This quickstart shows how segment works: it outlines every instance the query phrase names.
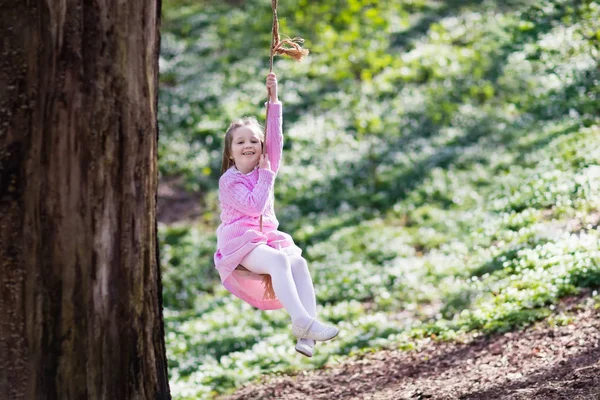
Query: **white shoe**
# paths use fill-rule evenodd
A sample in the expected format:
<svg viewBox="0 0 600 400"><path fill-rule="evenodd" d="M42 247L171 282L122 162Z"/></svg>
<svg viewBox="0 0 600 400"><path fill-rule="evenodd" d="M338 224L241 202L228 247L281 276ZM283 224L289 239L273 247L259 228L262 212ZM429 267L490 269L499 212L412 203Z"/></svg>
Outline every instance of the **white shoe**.
<svg viewBox="0 0 600 400"><path fill-rule="evenodd" d="M310 345L303 342L302 339L298 339L295 348L296 351L301 354L309 358L313 356L313 352L314 346L310 346Z"/></svg>
<svg viewBox="0 0 600 400"><path fill-rule="evenodd" d="M315 318L311 318L309 322L306 327L302 327L292 324L292 331L293 335L299 338L311 339L317 341L327 341L332 339L337 336L339 332L338 328L330 325L326 325L318 322ZM315 322L321 326L320 329L315 326Z"/></svg>

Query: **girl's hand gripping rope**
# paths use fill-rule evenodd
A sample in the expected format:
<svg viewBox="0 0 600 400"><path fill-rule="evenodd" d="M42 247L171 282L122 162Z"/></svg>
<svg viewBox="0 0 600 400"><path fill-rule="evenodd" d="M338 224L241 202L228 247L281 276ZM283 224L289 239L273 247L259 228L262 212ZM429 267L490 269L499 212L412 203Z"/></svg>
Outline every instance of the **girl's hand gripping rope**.
<svg viewBox="0 0 600 400"><path fill-rule="evenodd" d="M259 168L265 169L267 170L271 170L271 167L270 162L268 156L268 154L261 154L259 162Z"/></svg>
<svg viewBox="0 0 600 400"><path fill-rule="evenodd" d="M278 94L277 81L275 73L269 73L267 77L266 85L269 95L269 99L270 103L274 103L278 102Z"/></svg>

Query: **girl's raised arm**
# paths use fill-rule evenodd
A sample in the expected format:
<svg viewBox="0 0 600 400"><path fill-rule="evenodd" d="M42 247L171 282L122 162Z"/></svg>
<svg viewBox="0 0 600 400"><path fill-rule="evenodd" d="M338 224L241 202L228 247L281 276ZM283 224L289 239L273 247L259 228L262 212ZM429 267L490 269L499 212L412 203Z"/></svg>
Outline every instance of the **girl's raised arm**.
<svg viewBox="0 0 600 400"><path fill-rule="evenodd" d="M277 174L282 156L283 143L282 126L282 103L271 103L269 102L267 106L269 107L268 114L268 119L266 123L267 135L266 142L267 152L271 166L271 170Z"/></svg>
<svg viewBox="0 0 600 400"><path fill-rule="evenodd" d="M266 142L267 152L271 166L271 170L276 173L278 172L282 155L283 140L282 133L282 106L278 99L278 85L276 76L272 71L267 75L266 86L269 96L267 106L268 108L267 113L268 117L266 123Z"/></svg>

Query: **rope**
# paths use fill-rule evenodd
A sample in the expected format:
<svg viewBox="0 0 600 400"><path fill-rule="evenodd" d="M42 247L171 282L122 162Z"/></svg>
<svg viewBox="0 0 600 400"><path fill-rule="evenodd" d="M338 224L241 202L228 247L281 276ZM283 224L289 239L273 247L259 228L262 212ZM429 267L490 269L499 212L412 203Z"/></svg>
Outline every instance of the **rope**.
<svg viewBox="0 0 600 400"><path fill-rule="evenodd" d="M277 12L278 0L271 0L271 4L273 17L272 32L272 38L270 52L270 62L269 73L273 72L273 66L274 56L278 54L290 56L297 61L302 61L305 56L309 54L309 50L301 48L301 44L304 43L304 39L297 37L290 39L281 40L279 33L279 24ZM264 147L263 151L266 155L267 149L267 134L268 112L269 106L266 109L266 114L264 136ZM260 219L260 231L263 232L263 219L261 214ZM271 94L269 89L267 92L267 103L269 102Z"/></svg>
<svg viewBox="0 0 600 400"><path fill-rule="evenodd" d="M275 51L276 46L279 44L280 40L279 31L279 27L277 11L278 0L271 0L271 4L273 16L272 33L272 38L270 52L270 67L269 71L272 72L273 70L273 62Z"/></svg>
<svg viewBox="0 0 600 400"><path fill-rule="evenodd" d="M281 40L279 32L279 24L277 12L278 0L271 0L271 4L273 16L272 33L272 38L270 50L270 56L269 73L273 72L273 63L275 54L286 55L297 61L302 61L305 56L309 54L309 50L301 48L301 44L304 43L304 39L298 37ZM270 275L264 275L262 279L265 289L264 299L275 299L276 297L274 292ZM267 154L267 128L269 115L268 111L270 107L266 106L266 114L264 136L264 146L263 153ZM260 231L263 232L263 217L261 214L260 219ZM271 95L270 89L267 92L267 104L269 103Z"/></svg>

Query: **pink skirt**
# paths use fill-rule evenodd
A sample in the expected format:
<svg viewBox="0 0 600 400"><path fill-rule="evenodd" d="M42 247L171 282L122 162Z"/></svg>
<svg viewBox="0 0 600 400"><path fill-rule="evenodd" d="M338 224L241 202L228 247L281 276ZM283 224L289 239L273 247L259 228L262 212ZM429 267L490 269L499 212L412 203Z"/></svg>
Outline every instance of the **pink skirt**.
<svg viewBox="0 0 600 400"><path fill-rule="evenodd" d="M263 275L253 273L246 270L236 270L243 258L258 246L265 245L280 250L289 256L296 255L300 256L302 252L300 248L295 245L290 235L275 229L265 232L249 229L242 235L227 242L222 248L218 249L214 256L214 261L224 287L234 295L251 305L263 310L270 310L279 309L283 307L278 299L265 299L265 286L263 282Z"/></svg>

